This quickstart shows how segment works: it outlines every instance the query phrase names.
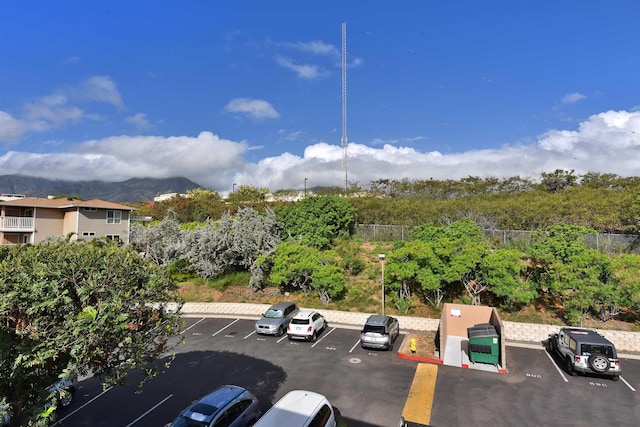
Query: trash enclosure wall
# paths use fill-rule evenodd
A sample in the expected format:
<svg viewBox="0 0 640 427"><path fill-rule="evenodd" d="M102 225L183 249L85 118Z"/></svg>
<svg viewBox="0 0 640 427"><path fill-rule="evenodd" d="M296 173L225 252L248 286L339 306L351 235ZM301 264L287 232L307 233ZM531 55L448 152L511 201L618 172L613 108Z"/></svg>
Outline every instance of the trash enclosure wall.
<svg viewBox="0 0 640 427"><path fill-rule="evenodd" d="M488 323L494 326L499 339L499 363L500 371L506 371L506 358L504 338L503 332L504 328L496 308L485 306L476 306L460 304L445 303L442 311L439 328L439 341L440 359L445 361L445 353L447 346L447 338L450 336L467 338L467 329L479 324Z"/></svg>

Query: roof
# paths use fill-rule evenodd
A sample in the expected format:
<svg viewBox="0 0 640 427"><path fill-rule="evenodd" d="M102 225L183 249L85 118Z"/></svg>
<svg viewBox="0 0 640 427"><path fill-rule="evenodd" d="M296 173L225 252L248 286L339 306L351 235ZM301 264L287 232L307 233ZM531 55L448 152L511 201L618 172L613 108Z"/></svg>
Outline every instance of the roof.
<svg viewBox="0 0 640 427"><path fill-rule="evenodd" d="M300 318L305 319L311 317L311 315L315 313L317 311L313 310L301 310L296 314L295 318L302 319Z"/></svg>
<svg viewBox="0 0 640 427"><path fill-rule="evenodd" d="M612 343L603 336L596 331L591 329L580 328L576 328L566 327L568 328L563 328L567 333L577 341L584 342L592 343L605 344L611 345Z"/></svg>
<svg viewBox="0 0 640 427"><path fill-rule="evenodd" d="M189 418L199 421L211 420L214 416L230 402L246 391L242 387L231 385L224 385L215 390L201 399L186 410L183 415Z"/></svg>
<svg viewBox="0 0 640 427"><path fill-rule="evenodd" d="M0 205L5 206L32 207L50 208L53 209L64 209L80 207L123 210L132 211L136 208L120 204L96 199L85 201L74 199L70 200L66 198L54 199L42 198L26 197L18 199L4 201L0 201Z"/></svg>
<svg viewBox="0 0 640 427"><path fill-rule="evenodd" d="M259 419L255 426L292 426L296 425L303 426L307 425L310 416L314 415L318 407L325 403L329 404L325 396L311 391L299 390L292 390L284 396L270 409Z"/></svg>
<svg viewBox="0 0 640 427"><path fill-rule="evenodd" d="M390 316L376 315L372 315L370 316L369 316L366 322L366 324L373 325L384 325L389 317Z"/></svg>
<svg viewBox="0 0 640 427"><path fill-rule="evenodd" d="M287 301L289 302L280 302L270 307L272 309L279 310L283 310L290 306L295 304L295 302Z"/></svg>

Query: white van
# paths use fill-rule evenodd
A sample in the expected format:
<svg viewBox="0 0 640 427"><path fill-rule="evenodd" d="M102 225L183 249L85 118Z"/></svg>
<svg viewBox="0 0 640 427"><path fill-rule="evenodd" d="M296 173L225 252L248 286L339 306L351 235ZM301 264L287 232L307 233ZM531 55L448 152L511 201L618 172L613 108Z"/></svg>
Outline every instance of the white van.
<svg viewBox="0 0 640 427"><path fill-rule="evenodd" d="M255 423L253 427L336 427L336 420L333 408L325 396L311 391L297 390L289 392L276 403Z"/></svg>

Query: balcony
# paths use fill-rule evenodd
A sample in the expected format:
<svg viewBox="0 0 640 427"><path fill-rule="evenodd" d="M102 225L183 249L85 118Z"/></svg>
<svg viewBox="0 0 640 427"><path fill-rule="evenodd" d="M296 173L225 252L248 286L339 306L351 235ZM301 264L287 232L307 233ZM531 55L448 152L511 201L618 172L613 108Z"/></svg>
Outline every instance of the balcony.
<svg viewBox="0 0 640 427"><path fill-rule="evenodd" d="M31 232L35 231L35 219L32 217L17 217L5 216L0 218L0 231L5 232Z"/></svg>

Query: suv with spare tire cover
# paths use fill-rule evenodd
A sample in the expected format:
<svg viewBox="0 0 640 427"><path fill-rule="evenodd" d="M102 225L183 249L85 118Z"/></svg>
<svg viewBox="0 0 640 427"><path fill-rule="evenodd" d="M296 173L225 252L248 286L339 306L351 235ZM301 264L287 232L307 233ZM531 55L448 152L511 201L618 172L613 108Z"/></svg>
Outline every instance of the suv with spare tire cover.
<svg viewBox="0 0 640 427"><path fill-rule="evenodd" d="M598 332L591 329L567 327L562 327L558 333L550 334L546 344L548 352L557 352L562 358L567 372L571 375L578 373L591 373L607 375L613 380L618 380L621 373L620 364L614 344Z"/></svg>

